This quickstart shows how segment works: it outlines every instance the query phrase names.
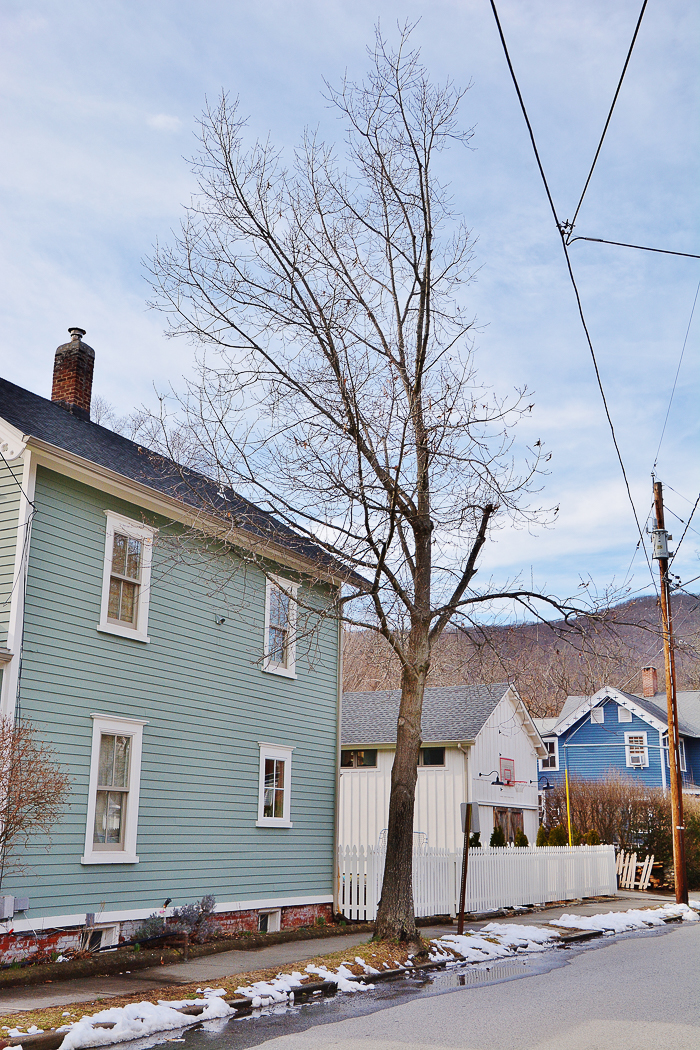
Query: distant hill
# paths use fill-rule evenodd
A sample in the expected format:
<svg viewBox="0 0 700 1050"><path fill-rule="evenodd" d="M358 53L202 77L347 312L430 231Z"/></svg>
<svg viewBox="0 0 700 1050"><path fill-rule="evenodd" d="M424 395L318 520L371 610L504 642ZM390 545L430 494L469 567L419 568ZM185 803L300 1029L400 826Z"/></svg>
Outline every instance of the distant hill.
<svg viewBox="0 0 700 1050"><path fill-rule="evenodd" d="M518 624L488 627L469 634L453 629L447 630L436 647L428 686L446 686L505 680L513 681L533 715L557 715L567 695L588 695L605 685L641 692L641 667L651 664L658 668L660 689L663 685L664 665L659 612L656 597L643 597L627 601L610 610L603 624L582 617L569 627L562 622ZM344 688L349 691L400 688L400 669L395 656L381 637L369 631L346 631L344 651ZM700 689L700 597L677 593L672 599L678 689Z"/></svg>

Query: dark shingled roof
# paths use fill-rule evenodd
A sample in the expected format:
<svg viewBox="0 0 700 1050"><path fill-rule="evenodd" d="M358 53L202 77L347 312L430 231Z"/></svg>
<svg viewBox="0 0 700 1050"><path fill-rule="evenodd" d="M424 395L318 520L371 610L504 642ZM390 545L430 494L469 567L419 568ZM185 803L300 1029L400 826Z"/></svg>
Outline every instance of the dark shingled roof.
<svg viewBox="0 0 700 1050"><path fill-rule="evenodd" d="M0 378L0 416L27 436L33 437L101 466L194 508L221 517L232 527L247 531L258 540L269 540L332 571L348 576L348 570L340 565L325 552L268 513L227 488L223 488L204 476L181 467L172 461L96 423L84 420L60 405Z"/></svg>
<svg viewBox="0 0 700 1050"><path fill-rule="evenodd" d="M475 738L509 687L507 683L448 688L425 688L422 719L422 739L427 742L471 740ZM341 741L345 745L384 743L396 743L398 713L401 694L399 690L368 692L346 692L343 696Z"/></svg>

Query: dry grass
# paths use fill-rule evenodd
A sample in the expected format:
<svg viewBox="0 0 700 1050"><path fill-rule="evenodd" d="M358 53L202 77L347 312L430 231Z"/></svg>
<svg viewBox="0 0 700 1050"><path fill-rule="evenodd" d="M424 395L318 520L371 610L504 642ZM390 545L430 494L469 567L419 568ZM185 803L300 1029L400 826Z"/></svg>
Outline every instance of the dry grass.
<svg viewBox="0 0 700 1050"><path fill-rule="evenodd" d="M170 1001L197 998L197 989L209 986L225 989L226 998L237 998L236 990L257 981L273 979L281 972L302 971L311 964L334 970L342 963L358 976L366 971L355 961L356 955L377 970L393 969L409 962L409 952L402 946L370 941L359 945L348 947L326 955L318 955L280 967L262 969L204 981L173 985L159 985L150 989L144 988L123 996L106 996L89 1001L47 1007L8 1014L0 1014L0 1026L25 1030L32 1025L48 1030L96 1013L109 1007L120 1007L134 1002L163 1000ZM314 981L319 979L316 974L309 974L307 980Z"/></svg>

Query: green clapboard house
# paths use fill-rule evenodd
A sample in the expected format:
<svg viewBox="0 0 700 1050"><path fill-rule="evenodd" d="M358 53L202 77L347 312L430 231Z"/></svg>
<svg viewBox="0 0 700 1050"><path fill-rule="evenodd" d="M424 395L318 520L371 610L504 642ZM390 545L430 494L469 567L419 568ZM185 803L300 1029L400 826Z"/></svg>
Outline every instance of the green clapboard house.
<svg viewBox="0 0 700 1050"><path fill-rule="evenodd" d="M51 401L0 379L0 658L3 718L29 720L73 778L69 802L49 841L36 836L25 858L25 873L5 874L0 891L0 949L31 942L74 943L91 928L105 946L130 935L136 924L171 899L171 908L213 894L224 927L273 930L330 917L333 904L339 696L339 624L328 611L342 572L309 542L238 496L89 420L94 352L72 328L72 341L56 350Z"/></svg>

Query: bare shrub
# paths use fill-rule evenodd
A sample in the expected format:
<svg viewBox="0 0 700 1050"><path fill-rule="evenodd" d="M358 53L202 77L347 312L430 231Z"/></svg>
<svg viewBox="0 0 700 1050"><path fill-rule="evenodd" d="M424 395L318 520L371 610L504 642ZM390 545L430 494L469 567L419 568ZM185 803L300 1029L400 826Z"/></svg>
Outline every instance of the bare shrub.
<svg viewBox="0 0 700 1050"><path fill-rule="evenodd" d="M57 761L52 747L41 739L36 729L27 720L16 723L3 718L0 722L0 884L6 875L22 873L28 869L26 849L30 842L35 845L42 840L47 850L50 845L50 836L62 813L72 780Z"/></svg>

